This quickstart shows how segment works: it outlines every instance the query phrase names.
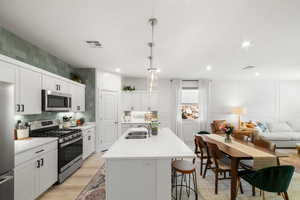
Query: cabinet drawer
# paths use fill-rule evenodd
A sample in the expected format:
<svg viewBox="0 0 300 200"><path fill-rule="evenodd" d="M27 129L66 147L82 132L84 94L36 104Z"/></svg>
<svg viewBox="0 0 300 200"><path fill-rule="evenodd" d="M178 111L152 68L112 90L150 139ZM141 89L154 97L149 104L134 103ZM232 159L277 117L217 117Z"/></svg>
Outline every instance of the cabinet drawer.
<svg viewBox="0 0 300 200"><path fill-rule="evenodd" d="M46 144L40 146L21 153L15 156L15 166L17 166L27 161L37 157L47 152L54 150L56 150L58 147L57 141L56 141L54 142L53 142Z"/></svg>

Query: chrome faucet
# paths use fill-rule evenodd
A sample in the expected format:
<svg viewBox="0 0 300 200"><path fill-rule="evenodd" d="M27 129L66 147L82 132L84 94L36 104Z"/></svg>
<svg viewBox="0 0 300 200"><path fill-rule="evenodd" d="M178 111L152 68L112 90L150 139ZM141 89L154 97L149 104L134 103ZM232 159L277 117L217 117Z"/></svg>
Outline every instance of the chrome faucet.
<svg viewBox="0 0 300 200"><path fill-rule="evenodd" d="M150 124L146 125L140 125L137 127L143 127L147 129L148 133L148 137L151 137L151 128Z"/></svg>

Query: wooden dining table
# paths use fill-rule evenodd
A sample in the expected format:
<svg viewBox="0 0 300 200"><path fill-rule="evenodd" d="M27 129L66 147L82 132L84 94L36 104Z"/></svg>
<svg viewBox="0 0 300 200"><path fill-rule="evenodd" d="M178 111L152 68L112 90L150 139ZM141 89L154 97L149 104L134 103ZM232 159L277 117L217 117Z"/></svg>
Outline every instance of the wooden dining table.
<svg viewBox="0 0 300 200"><path fill-rule="evenodd" d="M241 160L245 160L254 159L251 155L231 146L226 143L219 140L214 139L208 135L200 135L203 137L204 141L217 144L218 148L224 153L230 157L231 161L231 186L230 199L232 200L236 200L237 194L238 171L240 159ZM244 141L238 139L232 138L232 141L235 141L248 146L249 147L253 148L256 150L260 150L266 153L268 153L277 157L277 159L280 157L285 157L288 155L273 152L261 147L257 146L250 142Z"/></svg>

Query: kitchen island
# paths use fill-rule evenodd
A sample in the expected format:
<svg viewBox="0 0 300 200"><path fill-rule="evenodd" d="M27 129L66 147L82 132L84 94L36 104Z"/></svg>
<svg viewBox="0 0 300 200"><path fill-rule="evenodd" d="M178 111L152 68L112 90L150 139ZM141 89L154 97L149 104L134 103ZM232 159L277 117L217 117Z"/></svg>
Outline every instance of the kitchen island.
<svg viewBox="0 0 300 200"><path fill-rule="evenodd" d="M131 131L130 129L123 134L104 155L103 157L106 161L106 200L118 200L122 199L139 200L171 200L171 162L173 158L193 158L194 154L192 150L168 128L161 128L159 131L157 136L152 136L145 139L126 139L127 134Z"/></svg>

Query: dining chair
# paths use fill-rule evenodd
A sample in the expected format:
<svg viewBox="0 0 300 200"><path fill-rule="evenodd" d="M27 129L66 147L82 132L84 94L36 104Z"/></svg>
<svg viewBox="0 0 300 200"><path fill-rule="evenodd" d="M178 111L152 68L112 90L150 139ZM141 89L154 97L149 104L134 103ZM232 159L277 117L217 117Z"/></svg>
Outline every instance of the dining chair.
<svg viewBox="0 0 300 200"><path fill-rule="evenodd" d="M277 166L265 168L258 170L259 171L245 170L241 171L238 173L239 177L243 179L250 184L255 187L261 190L262 190L262 196L263 200L265 200L265 195L264 191L269 192L278 193L282 196L284 200L289 200L289 197L287 191L293 175L294 173L295 167L293 166L286 165L284 166Z"/></svg>
<svg viewBox="0 0 300 200"><path fill-rule="evenodd" d="M274 152L275 154L276 150L276 145L271 142L267 140L262 138L263 137L256 137L254 141L252 142L257 146L266 149L267 151ZM253 160L241 160L240 162L240 166L245 169L252 170L253 170ZM252 195L255 196L255 188L253 185L252 190ZM278 157L277 159L277 163L278 167L280 165L280 161Z"/></svg>
<svg viewBox="0 0 300 200"><path fill-rule="evenodd" d="M209 163L210 161L210 159L207 146L204 141L202 137L200 136L195 136L194 140L195 146L195 151L194 151L198 159L199 157L200 161L200 174L202 177L203 173L203 166L206 166L208 161ZM195 163L196 158L194 158L193 163ZM207 162L204 162L205 161Z"/></svg>
<svg viewBox="0 0 300 200"><path fill-rule="evenodd" d="M218 194L218 181L221 180L227 179L231 179L231 178L226 176L227 171L229 174L231 171L230 159L227 158L219 149L217 145L213 143L207 142L209 153L212 159L212 161L211 165L214 164L211 167L215 174L215 194ZM240 186L241 193L243 193L243 189L239 179L238 181L238 185ZM223 178L219 177L220 174L223 174Z"/></svg>

